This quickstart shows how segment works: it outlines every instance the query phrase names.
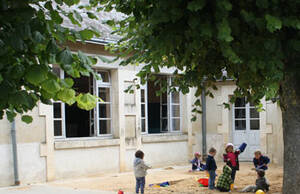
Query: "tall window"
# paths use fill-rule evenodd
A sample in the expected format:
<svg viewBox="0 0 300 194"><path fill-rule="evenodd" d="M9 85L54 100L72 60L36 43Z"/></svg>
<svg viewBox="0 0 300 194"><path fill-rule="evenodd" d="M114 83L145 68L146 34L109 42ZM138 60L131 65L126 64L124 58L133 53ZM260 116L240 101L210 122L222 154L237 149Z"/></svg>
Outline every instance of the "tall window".
<svg viewBox="0 0 300 194"><path fill-rule="evenodd" d="M96 81L97 83L97 89L98 97L100 97L102 101L98 102L97 116L98 120L97 124L98 128L98 135L112 134L111 133L111 123L112 119L111 110L111 83L109 74L110 73L101 71L97 73L100 75L101 79Z"/></svg>
<svg viewBox="0 0 300 194"><path fill-rule="evenodd" d="M148 109L147 98L147 84L143 86L142 85L140 90L141 94L141 132L144 133L148 132L148 124L147 122L148 118L147 120L148 114L147 115Z"/></svg>
<svg viewBox="0 0 300 194"><path fill-rule="evenodd" d="M246 103L246 102L245 98L237 98L237 99L234 105L234 122L235 130L258 130L260 129L259 120L259 113L256 109L254 105L250 103Z"/></svg>
<svg viewBox="0 0 300 194"><path fill-rule="evenodd" d="M180 92L170 92L172 93L165 92L160 96L156 96L156 91L160 90L161 86L157 85L153 82L149 81L147 89L148 89L148 95L147 99L148 109L148 133L158 133L175 132L179 132L181 129L181 117L180 110L181 112L180 101ZM162 75L161 79L166 79L169 85L171 85L171 77L163 76Z"/></svg>
<svg viewBox="0 0 300 194"><path fill-rule="evenodd" d="M74 85L73 87L77 93L85 93L89 92L100 97L102 101L98 101L96 108L90 111L86 111L78 108L76 104L70 106L60 101L53 102L53 107L54 133L55 137L59 138L90 137L108 135L112 134L111 121L112 123L111 110L111 88L110 75L108 71L97 71L102 80L94 80L93 77L83 77L74 79ZM57 74L61 79L64 79L64 72L55 66L52 71Z"/></svg>

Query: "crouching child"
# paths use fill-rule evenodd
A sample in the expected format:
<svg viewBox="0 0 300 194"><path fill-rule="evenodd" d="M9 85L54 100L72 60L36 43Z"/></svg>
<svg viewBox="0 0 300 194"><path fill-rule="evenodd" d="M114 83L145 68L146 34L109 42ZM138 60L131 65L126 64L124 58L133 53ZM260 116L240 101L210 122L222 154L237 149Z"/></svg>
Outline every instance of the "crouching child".
<svg viewBox="0 0 300 194"><path fill-rule="evenodd" d="M231 189L231 184L233 184L233 181L231 177L232 169L226 164L223 168L223 172L218 179L217 185L217 189L221 192L229 192Z"/></svg>

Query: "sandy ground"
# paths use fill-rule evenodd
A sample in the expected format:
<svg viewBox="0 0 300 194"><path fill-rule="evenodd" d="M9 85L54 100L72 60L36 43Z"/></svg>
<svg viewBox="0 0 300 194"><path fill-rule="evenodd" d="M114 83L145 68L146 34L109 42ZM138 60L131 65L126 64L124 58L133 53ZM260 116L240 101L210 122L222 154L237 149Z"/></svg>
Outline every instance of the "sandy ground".
<svg viewBox="0 0 300 194"><path fill-rule="evenodd" d="M162 194L177 193L184 194L203 193L207 194L220 193L216 191L211 191L204 187L200 187L196 180L200 178L205 178L206 176L204 172L196 172L194 173L188 172L190 166L172 166L161 169L155 169L149 170L146 180L146 185L145 193L150 194ZM84 189L114 191L122 190L126 193L134 193L135 179L132 172L128 173L125 173L96 176L82 179L74 179L54 182L49 184L55 186L66 187L70 187L74 189ZM256 172L250 169L253 167L251 163L241 163L241 170L237 172L234 191L230 193L240 193L239 191L246 186L255 184ZM269 193L276 194L281 192L282 188L283 168L275 165L270 165L269 169L265 174L271 185ZM149 184L165 182L170 180L171 184L169 187L159 188L149 187ZM221 162L218 166L217 174L220 175L223 164Z"/></svg>

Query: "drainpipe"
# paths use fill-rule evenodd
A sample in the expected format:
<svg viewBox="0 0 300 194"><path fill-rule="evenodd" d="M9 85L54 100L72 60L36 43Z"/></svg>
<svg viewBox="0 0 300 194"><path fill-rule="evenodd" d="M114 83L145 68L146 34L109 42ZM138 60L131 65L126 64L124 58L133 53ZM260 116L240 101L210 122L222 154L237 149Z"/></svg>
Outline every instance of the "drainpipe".
<svg viewBox="0 0 300 194"><path fill-rule="evenodd" d="M12 145L13 157L14 173L14 185L20 185L18 170L18 166L17 149L16 134L15 121L14 119L13 122L11 124L11 135Z"/></svg>
<svg viewBox="0 0 300 194"><path fill-rule="evenodd" d="M201 97L202 109L202 152L203 158L204 160L207 156L207 146L206 139L207 141L206 136L206 102L205 87L203 86Z"/></svg>

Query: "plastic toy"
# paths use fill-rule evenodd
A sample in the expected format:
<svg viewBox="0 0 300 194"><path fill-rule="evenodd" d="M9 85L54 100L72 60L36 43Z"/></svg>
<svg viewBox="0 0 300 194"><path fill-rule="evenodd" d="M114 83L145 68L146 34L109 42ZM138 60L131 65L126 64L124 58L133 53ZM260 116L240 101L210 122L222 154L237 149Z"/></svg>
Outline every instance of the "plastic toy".
<svg viewBox="0 0 300 194"><path fill-rule="evenodd" d="M120 191L119 189L118 194L124 194L124 193L121 189Z"/></svg>
<svg viewBox="0 0 300 194"><path fill-rule="evenodd" d="M198 181L200 187L208 187L208 178L200 178Z"/></svg>
<svg viewBox="0 0 300 194"><path fill-rule="evenodd" d="M230 187L231 192L234 188L234 184L231 184Z"/></svg>
<svg viewBox="0 0 300 194"><path fill-rule="evenodd" d="M164 183L156 184L150 184L149 187L153 187L157 188L162 187L167 187L171 184L168 182L162 182Z"/></svg>
<svg viewBox="0 0 300 194"><path fill-rule="evenodd" d="M255 194L264 194L266 193L262 190L257 190Z"/></svg>

